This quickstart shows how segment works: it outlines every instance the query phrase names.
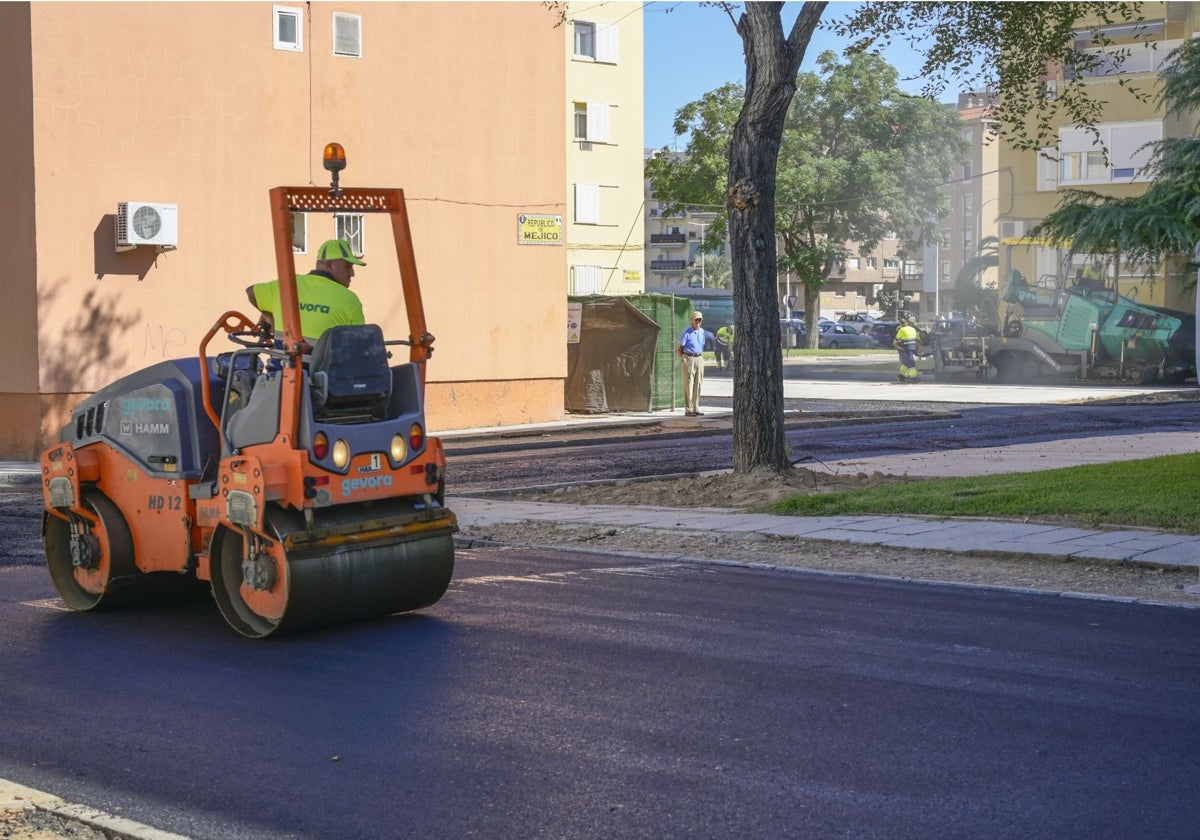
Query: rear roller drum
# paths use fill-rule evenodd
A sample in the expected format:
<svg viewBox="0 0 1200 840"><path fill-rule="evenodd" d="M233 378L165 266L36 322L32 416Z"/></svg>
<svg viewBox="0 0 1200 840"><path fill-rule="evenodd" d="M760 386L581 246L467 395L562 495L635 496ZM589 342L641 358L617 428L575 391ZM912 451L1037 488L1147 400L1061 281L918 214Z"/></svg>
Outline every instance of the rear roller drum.
<svg viewBox="0 0 1200 840"><path fill-rule="evenodd" d="M421 608L437 602L447 589L453 572L453 540L449 532L410 540L364 545L341 545L320 553L307 551L283 557L283 542L294 523L277 509L267 515L268 530L276 536L274 546L248 559L243 534L223 527L214 537L210 564L213 596L226 620L238 632L250 638L264 638L271 635L380 617Z"/></svg>
<svg viewBox="0 0 1200 840"><path fill-rule="evenodd" d="M139 572L135 564L132 540L127 523L114 503L98 490L89 487L82 489L82 505L99 519L98 524L93 524L80 518L73 536L71 523L47 513L44 523L45 546L48 568L53 582L61 597L72 609L81 611L128 602L132 583L138 579Z"/></svg>

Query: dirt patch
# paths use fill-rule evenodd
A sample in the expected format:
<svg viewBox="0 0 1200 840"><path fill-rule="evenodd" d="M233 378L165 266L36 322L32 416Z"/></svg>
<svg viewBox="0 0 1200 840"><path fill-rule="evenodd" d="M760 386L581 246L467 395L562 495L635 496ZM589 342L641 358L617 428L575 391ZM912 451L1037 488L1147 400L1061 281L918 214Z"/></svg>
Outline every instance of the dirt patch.
<svg viewBox="0 0 1200 840"><path fill-rule="evenodd" d="M866 489L870 487L910 482L916 479L880 473L829 473L795 467L790 473L780 474L766 470L744 475L727 473L668 479L633 479L621 481L588 482L508 494L504 497L578 504L597 504L635 506L721 507L742 510L761 510L774 503L795 495Z"/></svg>
<svg viewBox="0 0 1200 840"><path fill-rule="evenodd" d="M710 533L698 541L684 532L614 525L592 526L524 522L463 529L463 538L513 545L547 546L810 569L842 573L1008 587L1038 591L1078 593L1151 601L1200 605L1200 595L1185 591L1199 582L1197 572L1134 566L1091 560L1086 561L1005 554L959 553L775 537L758 534ZM830 474L799 468L783 476L768 472L745 475L722 474L683 478L588 483L504 494L506 498L578 504L637 506L711 507L761 511L770 504L798 493L819 493L909 482L919 479L875 473ZM1056 523L1093 527L1061 516Z"/></svg>

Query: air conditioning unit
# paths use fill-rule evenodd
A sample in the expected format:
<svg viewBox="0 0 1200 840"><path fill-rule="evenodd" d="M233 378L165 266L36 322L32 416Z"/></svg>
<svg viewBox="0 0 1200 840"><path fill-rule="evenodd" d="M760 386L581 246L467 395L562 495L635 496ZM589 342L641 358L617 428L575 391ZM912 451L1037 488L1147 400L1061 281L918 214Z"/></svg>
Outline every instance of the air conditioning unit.
<svg viewBox="0 0 1200 840"><path fill-rule="evenodd" d="M178 234L177 205L171 204L140 202L118 202L115 220L115 245L117 251L125 251L140 245L152 245L162 249L174 249L178 243Z"/></svg>
<svg viewBox="0 0 1200 840"><path fill-rule="evenodd" d="M1026 230L1026 221L1005 221L1001 223L1001 239L1020 238L1025 236Z"/></svg>

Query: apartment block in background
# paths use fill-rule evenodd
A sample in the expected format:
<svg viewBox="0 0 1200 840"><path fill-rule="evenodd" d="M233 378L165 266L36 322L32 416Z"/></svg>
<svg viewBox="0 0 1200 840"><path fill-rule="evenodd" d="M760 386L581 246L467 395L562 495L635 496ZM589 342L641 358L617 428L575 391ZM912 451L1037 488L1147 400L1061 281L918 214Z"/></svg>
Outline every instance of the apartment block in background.
<svg viewBox="0 0 1200 840"><path fill-rule="evenodd" d="M1048 276L1072 279L1090 265L1098 266L1110 283L1114 280L1120 294L1148 304L1188 311L1194 310L1195 291L1184 291L1181 282L1163 270L1147 274L1146 267L1113 260L1113 255L1074 255L1028 239L1025 234L1059 205L1064 189L1079 188L1118 198L1142 194L1150 183L1145 167L1151 151L1145 145L1164 138L1189 136L1198 120L1195 111L1180 117L1166 115L1159 102L1159 71L1171 51L1185 40L1200 37L1200 4L1181 2L1140 4L1141 19L1101 28L1111 45L1094 47L1089 28L1079 27L1076 48L1094 53L1102 60L1083 77L1091 95L1104 105L1095 125L1099 138L1081 126L1060 124L1055 143L1037 151L1019 151L1004 143L1000 150L1000 268L1002 281L1014 271L1033 284ZM1049 73L1045 82L1052 92L1068 81L1061 68Z"/></svg>
<svg viewBox="0 0 1200 840"><path fill-rule="evenodd" d="M645 228L642 207L644 115L642 6L639 2L567 3L566 110L566 182L570 205L566 214L567 295L616 295L640 293L645 287L644 266Z"/></svg>

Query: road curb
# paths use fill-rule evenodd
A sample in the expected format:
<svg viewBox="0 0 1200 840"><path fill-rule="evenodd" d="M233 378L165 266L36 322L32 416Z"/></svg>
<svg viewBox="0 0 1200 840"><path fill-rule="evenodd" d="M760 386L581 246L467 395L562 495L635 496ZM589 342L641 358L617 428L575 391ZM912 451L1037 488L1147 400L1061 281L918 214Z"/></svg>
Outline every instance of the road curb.
<svg viewBox="0 0 1200 840"><path fill-rule="evenodd" d="M87 825L117 840L191 840L187 837L153 828L122 817L118 817L86 806L70 803L54 795L5 780L0 779L0 810L36 810L48 812L62 818Z"/></svg>
<svg viewBox="0 0 1200 840"><path fill-rule="evenodd" d="M602 445L613 442L614 436L626 441L630 439L629 430L661 426L664 421L652 421L647 423L614 424L608 434L601 432L589 437L556 438L547 440L517 441L510 435L503 438L502 442L471 446L472 441L496 440L485 435L458 438L442 435L441 439L447 455L493 454L514 449L533 450ZM847 415L814 417L810 419L785 421L783 432L842 425L865 425L954 419L962 416L960 411L930 411L926 412L888 412L877 416L867 415ZM732 433L732 418L727 414L708 421L699 421L699 427L676 431L647 432L632 439L643 441L657 441L689 439ZM569 430L558 429L553 432L531 432L529 436L559 433Z"/></svg>

